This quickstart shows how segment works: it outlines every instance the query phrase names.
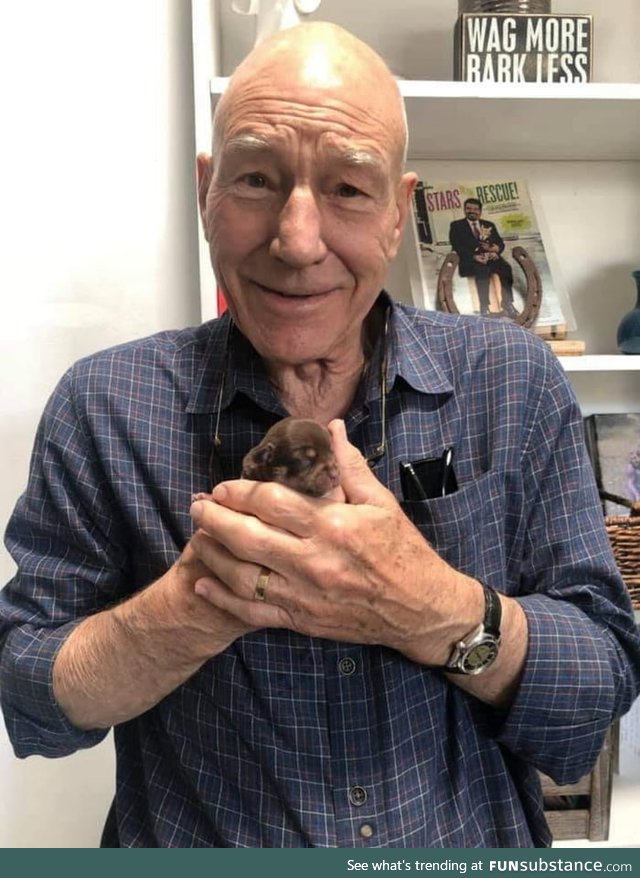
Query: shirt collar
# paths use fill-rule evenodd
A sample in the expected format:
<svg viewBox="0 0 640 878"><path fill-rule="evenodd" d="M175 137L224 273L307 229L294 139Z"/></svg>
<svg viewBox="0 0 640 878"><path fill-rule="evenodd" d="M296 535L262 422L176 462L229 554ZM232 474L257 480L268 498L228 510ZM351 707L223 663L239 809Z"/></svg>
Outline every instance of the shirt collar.
<svg viewBox="0 0 640 878"><path fill-rule="evenodd" d="M185 410L189 413L214 413L219 406L225 410L239 393L243 393L268 411L285 417L286 413L267 378L262 360L251 344L232 323L227 311L222 317L205 324L209 334L203 357L195 376L193 388ZM444 370L430 349L428 336L415 330L415 309L398 306L384 290L378 300L389 308L387 387L392 389L397 378L401 378L416 391L432 394L452 393L453 388ZM381 359L383 355L383 333L374 347L363 390L365 402L376 399L381 395L379 376Z"/></svg>
<svg viewBox="0 0 640 878"><path fill-rule="evenodd" d="M284 417L286 413L267 377L262 360L251 344L236 327L227 311L223 316L206 324L209 335L201 362L196 371L192 391L186 407L187 413L210 413L227 408L238 394L245 394L264 409Z"/></svg>
<svg viewBox="0 0 640 878"><path fill-rule="evenodd" d="M390 359L388 375L388 386L391 387L398 376L416 391L429 394L449 394L453 392L453 386L430 344L429 334L416 329L416 318L420 312L411 307L398 305L390 300L392 309L390 321ZM433 325L433 332L438 332L437 327Z"/></svg>

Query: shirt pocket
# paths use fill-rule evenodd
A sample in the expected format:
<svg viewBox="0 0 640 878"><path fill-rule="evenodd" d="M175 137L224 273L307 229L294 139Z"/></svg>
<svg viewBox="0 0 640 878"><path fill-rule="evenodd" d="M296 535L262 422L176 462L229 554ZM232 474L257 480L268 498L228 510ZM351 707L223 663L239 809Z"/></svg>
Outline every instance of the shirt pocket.
<svg viewBox="0 0 640 878"><path fill-rule="evenodd" d="M419 501L400 501L405 513L437 552L442 557L455 568L500 588L504 584L505 570L505 548L504 544L505 510L504 484L497 473L489 471L473 482L463 485L458 491L443 497Z"/></svg>

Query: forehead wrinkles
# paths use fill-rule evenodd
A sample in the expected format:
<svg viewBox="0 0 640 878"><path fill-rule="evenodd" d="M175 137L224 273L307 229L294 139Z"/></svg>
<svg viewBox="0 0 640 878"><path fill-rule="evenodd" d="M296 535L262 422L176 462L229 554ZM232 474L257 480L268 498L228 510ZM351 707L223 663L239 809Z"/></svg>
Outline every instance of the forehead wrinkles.
<svg viewBox="0 0 640 878"><path fill-rule="evenodd" d="M214 135L214 147L219 150L228 139L243 131L256 130L266 127L281 127L304 131L305 126L314 131L329 131L347 139L368 140L381 152L393 150L397 136L398 123L393 113L385 113L375 106L365 107L329 96L323 96L323 103L319 104L316 96L314 100L293 100L247 94L248 89L244 89L242 95L233 95L233 100L225 101L219 105L220 113L216 113Z"/></svg>

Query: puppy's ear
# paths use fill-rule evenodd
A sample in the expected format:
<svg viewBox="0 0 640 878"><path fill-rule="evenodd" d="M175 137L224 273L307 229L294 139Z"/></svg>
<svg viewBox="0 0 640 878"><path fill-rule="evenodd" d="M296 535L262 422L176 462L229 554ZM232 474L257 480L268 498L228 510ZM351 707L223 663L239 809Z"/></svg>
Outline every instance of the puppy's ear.
<svg viewBox="0 0 640 878"><path fill-rule="evenodd" d="M256 449L253 455L253 460L255 464L262 465L267 465L271 463L273 459L273 455L275 447L274 443L269 442Z"/></svg>

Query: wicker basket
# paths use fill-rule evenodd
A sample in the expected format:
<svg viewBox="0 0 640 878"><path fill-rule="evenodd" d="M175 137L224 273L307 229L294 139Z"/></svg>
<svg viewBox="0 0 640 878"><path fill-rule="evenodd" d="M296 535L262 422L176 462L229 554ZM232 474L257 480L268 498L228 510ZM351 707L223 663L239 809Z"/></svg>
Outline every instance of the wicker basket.
<svg viewBox="0 0 640 878"><path fill-rule="evenodd" d="M600 492L602 500L609 500L630 509L630 515L613 515L605 516L605 524L613 550L616 562L631 596L632 602L635 609L640 609L640 501L631 501L605 491Z"/></svg>

